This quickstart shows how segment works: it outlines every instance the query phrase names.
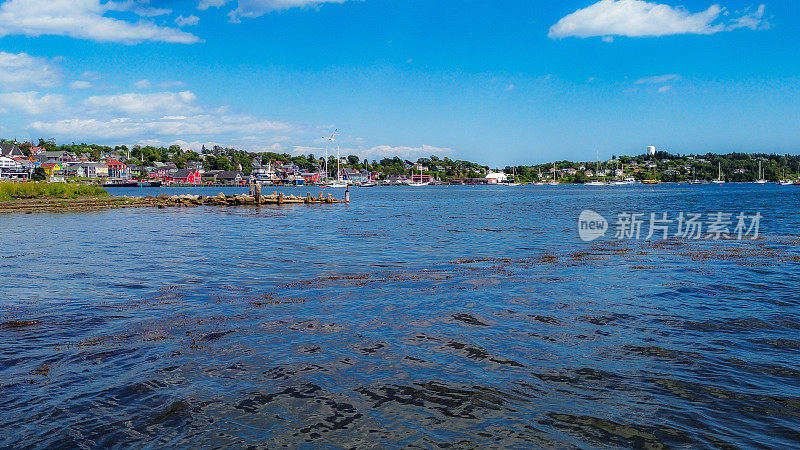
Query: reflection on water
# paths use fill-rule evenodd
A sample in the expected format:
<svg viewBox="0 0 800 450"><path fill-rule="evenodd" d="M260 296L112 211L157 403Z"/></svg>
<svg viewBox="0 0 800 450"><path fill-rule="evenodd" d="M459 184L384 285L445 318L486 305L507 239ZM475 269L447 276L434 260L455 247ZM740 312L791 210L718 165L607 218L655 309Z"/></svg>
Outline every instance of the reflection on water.
<svg viewBox="0 0 800 450"><path fill-rule="evenodd" d="M728 185L591 188L551 187L494 188L448 187L353 190L353 204L250 209L119 210L77 214L7 215L0 230L0 397L2 401L0 446L103 446L115 444L224 446L302 444L343 446L637 446L791 446L800 440L798 269L800 236L795 208L800 192L793 187ZM744 242L601 240L588 244L578 240L575 221L585 207L610 216L619 211L762 212L762 240ZM118 190L117 195L140 195L144 190Z"/></svg>

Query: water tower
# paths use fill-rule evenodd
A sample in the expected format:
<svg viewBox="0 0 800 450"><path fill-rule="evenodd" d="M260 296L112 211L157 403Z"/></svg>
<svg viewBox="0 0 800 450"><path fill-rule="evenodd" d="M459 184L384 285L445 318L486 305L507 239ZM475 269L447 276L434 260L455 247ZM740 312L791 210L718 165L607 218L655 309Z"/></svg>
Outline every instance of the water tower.
<svg viewBox="0 0 800 450"><path fill-rule="evenodd" d="M656 152L656 147L654 146L648 146L647 149L647 154L650 156L654 156Z"/></svg>

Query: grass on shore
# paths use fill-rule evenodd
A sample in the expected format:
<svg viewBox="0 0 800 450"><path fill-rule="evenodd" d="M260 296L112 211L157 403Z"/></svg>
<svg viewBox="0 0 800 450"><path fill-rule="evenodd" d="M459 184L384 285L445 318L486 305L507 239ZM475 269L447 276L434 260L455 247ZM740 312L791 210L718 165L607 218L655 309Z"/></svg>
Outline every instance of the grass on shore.
<svg viewBox="0 0 800 450"><path fill-rule="evenodd" d="M0 185L0 201L8 201L16 199L25 199L44 198L65 199L85 197L104 197L110 195L102 187L85 185L60 183L31 182L21 183L2 182Z"/></svg>

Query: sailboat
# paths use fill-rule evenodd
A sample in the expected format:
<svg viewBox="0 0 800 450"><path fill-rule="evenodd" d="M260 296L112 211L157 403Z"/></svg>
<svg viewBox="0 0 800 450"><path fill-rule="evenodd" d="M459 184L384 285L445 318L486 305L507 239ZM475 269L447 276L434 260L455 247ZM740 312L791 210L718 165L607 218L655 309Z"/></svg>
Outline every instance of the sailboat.
<svg viewBox="0 0 800 450"><path fill-rule="evenodd" d="M782 179L778 181L778 184L783 186L784 185L792 185L793 183L793 181L789 179L786 178L785 173L785 169L782 173Z"/></svg>
<svg viewBox="0 0 800 450"><path fill-rule="evenodd" d="M721 170L721 162L718 162L718 178L715 180L713 180L713 183L717 184L721 184L725 183L725 181L722 177Z"/></svg>
<svg viewBox="0 0 800 450"><path fill-rule="evenodd" d="M556 166L554 161L553 168L553 180L551 180L548 184L552 186L557 186L560 184L556 179Z"/></svg>
<svg viewBox="0 0 800 450"><path fill-rule="evenodd" d="M694 176L694 179L689 181L688 183L694 185L704 184L703 183L703 182L697 179L696 167L692 167L692 171Z"/></svg>
<svg viewBox="0 0 800 450"><path fill-rule="evenodd" d="M596 168L596 173L597 179L595 180L588 181L583 184L586 186L604 186L607 184L599 179L600 174L599 157L599 153L597 157Z"/></svg>
<svg viewBox="0 0 800 450"><path fill-rule="evenodd" d="M423 175L422 171L422 167L420 164L420 178L418 182L413 181L408 184L410 186L417 187L426 186L430 184L429 182L423 182L422 179L423 179L422 175Z"/></svg>
<svg viewBox="0 0 800 450"><path fill-rule="evenodd" d="M763 177L762 167L762 163L760 159L759 162L759 178L753 182L756 184L766 184L767 180L766 181Z"/></svg>
<svg viewBox="0 0 800 450"><path fill-rule="evenodd" d="M335 181L329 181L326 183L326 187L333 188L345 188L349 185L341 179L340 156L340 148L337 144L337 177ZM338 129L333 132L333 133L330 137L326 138L330 141L334 141ZM326 177L327 175L327 157L326 159ZM327 154L327 146L326 148L326 156Z"/></svg>
<svg viewBox="0 0 800 450"><path fill-rule="evenodd" d="M513 169L513 181L505 183L508 186L519 186L522 184L518 182L517 183L516 168L515 166Z"/></svg>

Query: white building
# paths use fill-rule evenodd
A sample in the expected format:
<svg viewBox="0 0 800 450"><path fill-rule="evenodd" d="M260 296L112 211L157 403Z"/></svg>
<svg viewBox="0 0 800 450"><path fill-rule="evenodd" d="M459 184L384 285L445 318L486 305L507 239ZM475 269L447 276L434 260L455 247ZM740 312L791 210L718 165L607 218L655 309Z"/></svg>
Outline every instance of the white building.
<svg viewBox="0 0 800 450"><path fill-rule="evenodd" d="M0 156L0 169L21 169L23 168L22 164L12 158L4 156Z"/></svg>
<svg viewBox="0 0 800 450"><path fill-rule="evenodd" d="M503 172L491 172L490 170L484 178L489 179L489 184L494 184L503 183L508 181L507 175Z"/></svg>

